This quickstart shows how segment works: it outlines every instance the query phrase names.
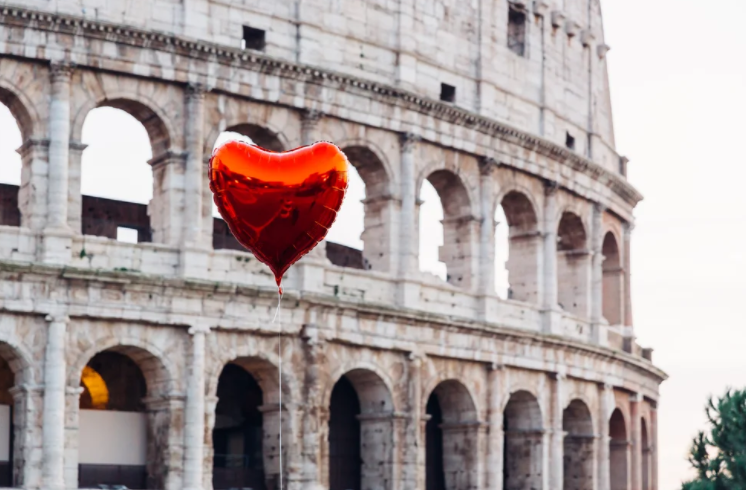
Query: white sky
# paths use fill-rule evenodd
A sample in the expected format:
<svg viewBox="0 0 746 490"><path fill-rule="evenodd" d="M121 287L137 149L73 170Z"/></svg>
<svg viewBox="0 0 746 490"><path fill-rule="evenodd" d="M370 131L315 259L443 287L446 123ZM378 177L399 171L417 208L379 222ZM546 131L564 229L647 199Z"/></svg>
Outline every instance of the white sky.
<svg viewBox="0 0 746 490"><path fill-rule="evenodd" d="M743 253L746 221L746 170L740 146L746 126L746 31L742 24L746 11L744 0L727 0L711 5L700 0L603 0L607 44L612 46L609 59L618 151L630 158L629 180L647 197L636 210L637 222L633 237L632 280L636 332L642 345L655 347L654 361L672 377L662 385L659 418L660 489L679 489L681 480L690 477L686 456L691 438L705 422L703 409L707 395L722 393L727 386L746 387L746 331L740 307L746 287L746 259ZM90 147L84 152L82 189L85 194L146 203L152 195L152 175L146 162L151 156L146 130L129 115L104 107L91 113L84 126L83 139ZM437 261L437 248L442 242L442 209L434 189L427 183L421 191L421 268L443 277L446 267ZM361 248L363 186L360 177L353 175L344 209L329 236L330 240ZM20 135L7 109L0 104L0 182L19 183L21 162L14 150L21 144ZM505 261L506 228L504 218L498 215L498 288L504 296L506 280L502 265Z"/></svg>

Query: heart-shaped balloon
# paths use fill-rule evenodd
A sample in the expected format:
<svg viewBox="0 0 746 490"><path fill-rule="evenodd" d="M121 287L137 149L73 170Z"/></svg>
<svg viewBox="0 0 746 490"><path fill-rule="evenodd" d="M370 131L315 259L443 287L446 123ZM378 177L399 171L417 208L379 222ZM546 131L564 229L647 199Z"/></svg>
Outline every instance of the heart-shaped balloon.
<svg viewBox="0 0 746 490"><path fill-rule="evenodd" d="M346 156L334 144L322 142L278 154L240 141L229 141L214 150L209 165L210 187L220 213L238 241L271 269L280 288L283 275L292 264L323 240L334 221L344 199L348 181Z"/></svg>

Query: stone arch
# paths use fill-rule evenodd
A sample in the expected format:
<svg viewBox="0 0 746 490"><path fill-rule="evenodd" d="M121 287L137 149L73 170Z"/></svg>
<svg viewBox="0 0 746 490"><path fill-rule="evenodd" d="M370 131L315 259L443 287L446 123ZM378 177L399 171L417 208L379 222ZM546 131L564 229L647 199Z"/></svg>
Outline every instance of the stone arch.
<svg viewBox="0 0 746 490"><path fill-rule="evenodd" d="M650 434L648 429L649 425L645 417L641 417L640 423L641 425L641 453L642 490L650 490L652 478L651 472L652 466L652 452Z"/></svg>
<svg viewBox="0 0 746 490"><path fill-rule="evenodd" d="M0 79L0 102L8 108L15 119L21 133L22 138L24 142L33 136L37 131L38 123L37 125L38 118L34 106L24 93L5 80Z"/></svg>
<svg viewBox="0 0 746 490"><path fill-rule="evenodd" d="M103 484L124 484L128 486L144 482L145 488L152 489L164 488L180 469L180 463L174 464L172 452L176 450L170 443L170 435L181 421L181 409L176 409L167 402L173 392L174 379L166 364L162 352L156 353L140 345L129 344L125 341L100 343L85 353L74 366L81 368L68 373L70 377L77 375L74 386L82 384L89 373L86 368L102 356L108 356L111 360L116 356L129 360L142 375L145 395L138 407L122 411L118 409L106 416L96 413L99 409L87 410L82 408L75 413L79 426L78 464L79 462L78 484L84 486ZM145 443L146 447L142 454L134 455L114 451L103 453L98 446L86 446L99 438L85 435L99 433L102 427L132 436L137 440ZM109 471L102 470L101 464Z"/></svg>
<svg viewBox="0 0 746 490"><path fill-rule="evenodd" d="M563 430L565 434L563 445L563 466L564 490L593 490L594 452L594 444L595 436L592 416L587 404L579 399L573 399L563 412Z"/></svg>
<svg viewBox="0 0 746 490"><path fill-rule="evenodd" d="M463 490L474 488L478 483L478 473L479 433L480 427L477 407L471 394L466 386L458 380L450 379L440 382L430 393L427 403L425 419L426 475L426 490Z"/></svg>
<svg viewBox="0 0 746 490"><path fill-rule="evenodd" d="M563 211L558 225L557 258L558 296L558 303L565 311L582 318L588 318L590 314L590 281L591 265L586 228L580 216L572 211Z"/></svg>
<svg viewBox="0 0 746 490"><path fill-rule="evenodd" d="M447 169L440 167L423 174L419 180L418 193L425 179L430 182L439 196L443 210L443 244L439 251L439 259L446 264L447 273L446 278L449 283L469 290L476 285L476 272L479 258L478 247L478 229L479 221L473 207L475 202L471 193L459 174Z"/></svg>
<svg viewBox="0 0 746 490"><path fill-rule="evenodd" d="M617 408L613 412L609 420L609 434L610 440L609 444L610 472L610 490L626 490L629 479L629 460L630 444L628 438L629 434L625 417L621 409Z"/></svg>
<svg viewBox="0 0 746 490"><path fill-rule="evenodd" d="M221 121L220 126L211 127L207 133L204 143L204 150L203 154L207 157L211 155L216 142L221 133L229 131L238 133L248 137L257 145L272 151L287 151L293 149L294 145L290 138L285 134L282 128L277 126L270 121L257 120L250 117L246 119L232 119L227 122Z"/></svg>
<svg viewBox="0 0 746 490"><path fill-rule="evenodd" d="M541 281L541 271L540 264L542 249L542 242L539 230L538 209L530 194L516 189L511 189L503 193L499 198L497 205L502 207L509 228L508 239L508 260L505 265L508 273L509 285L508 299L512 299L537 304L539 300L539 293Z"/></svg>
<svg viewBox="0 0 746 490"><path fill-rule="evenodd" d="M46 196L43 190L47 188L39 181L46 177L34 169L44 168L40 165L34 165L34 161L46 158L46 146L44 140L43 130L35 104L24 91L17 87L12 81L0 78L0 102L7 107L17 126L21 136L21 144L18 150L21 158L20 185L18 189L8 187L3 191L7 193L2 202L1 215L1 224L12 226L21 226L29 228L38 229L42 227L46 221Z"/></svg>
<svg viewBox="0 0 746 490"><path fill-rule="evenodd" d="M339 142L339 146L347 157L350 164L358 174L364 186L364 197L362 204L364 212L363 229L360 238L363 242L362 261L346 262L335 260L334 249L327 245L327 251L334 264L388 272L393 271L395 266L395 241L397 237L397 231L394 225L397 209L392 190L392 175L389 165L380 149L367 140L357 138ZM337 218L341 218L340 224L350 217L346 213L349 206L360 206L360 204L349 202L350 192ZM353 190L354 181L350 180L349 192Z"/></svg>
<svg viewBox="0 0 746 490"><path fill-rule="evenodd" d="M328 462L329 490L335 490L378 488L388 488L393 484L395 415L392 392L382 377L375 372L364 368L356 368L346 372L339 377L329 395L329 430L324 453Z"/></svg>
<svg viewBox="0 0 746 490"><path fill-rule="evenodd" d="M170 222L169 206L178 206L179 199L183 197L173 185L174 176L183 173L183 156L174 150L174 141L182 133L173 127L173 123L160 104L145 95L128 91L120 91L99 94L86 100L79 107L72 121L71 135L72 141L81 142L84 123L93 110L105 107L121 110L139 122L147 133L150 149L150 165L153 179L151 204L145 205L125 200L113 201L87 196L81 196L81 164L86 147L81 144L71 147L70 158L70 203L68 218L71 226L84 234L117 238L117 228L122 227L136 230L137 242L154 242L174 245L178 243L181 229ZM137 168L148 176L147 167L141 166Z"/></svg>
<svg viewBox="0 0 746 490"><path fill-rule="evenodd" d="M604 236L602 247L603 263L602 267L603 271L603 315L610 325L620 325L622 322L622 316L624 273L621 263L620 249L617 238L613 232L609 231Z"/></svg>
<svg viewBox="0 0 746 490"><path fill-rule="evenodd" d="M543 466L543 450L542 446L544 429L541 409L537 398L528 391L520 390L512 393L505 408L503 421L504 443L503 488L507 489L532 488L541 489L543 478L542 470Z"/></svg>

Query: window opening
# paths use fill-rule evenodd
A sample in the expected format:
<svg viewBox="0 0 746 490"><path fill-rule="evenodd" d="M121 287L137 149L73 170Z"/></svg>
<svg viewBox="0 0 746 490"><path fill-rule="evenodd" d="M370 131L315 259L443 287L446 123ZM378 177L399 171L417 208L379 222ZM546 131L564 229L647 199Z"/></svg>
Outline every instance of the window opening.
<svg viewBox="0 0 746 490"><path fill-rule="evenodd" d="M445 83L441 83L441 87L440 100L443 101L452 103L455 102L456 90L455 86L450 85Z"/></svg>
<svg viewBox="0 0 746 490"><path fill-rule="evenodd" d="M265 35L266 35L265 30L255 28L248 26L243 26L242 49L264 50L266 43Z"/></svg>
<svg viewBox="0 0 746 490"><path fill-rule="evenodd" d="M515 6L511 5L509 8L508 23L508 46L511 51L520 56L524 57L526 53L526 32L527 20L525 11Z"/></svg>

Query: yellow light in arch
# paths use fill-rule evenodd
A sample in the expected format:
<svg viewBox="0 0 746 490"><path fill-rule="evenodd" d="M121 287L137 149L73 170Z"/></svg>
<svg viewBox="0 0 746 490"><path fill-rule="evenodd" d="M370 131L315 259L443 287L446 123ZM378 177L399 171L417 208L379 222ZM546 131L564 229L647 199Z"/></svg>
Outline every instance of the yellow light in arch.
<svg viewBox="0 0 746 490"><path fill-rule="evenodd" d="M109 399L109 393L108 388L104 380L99 373L89 366L85 366L82 373L81 380L84 385L90 394L92 406L93 409L105 410L107 407Z"/></svg>

